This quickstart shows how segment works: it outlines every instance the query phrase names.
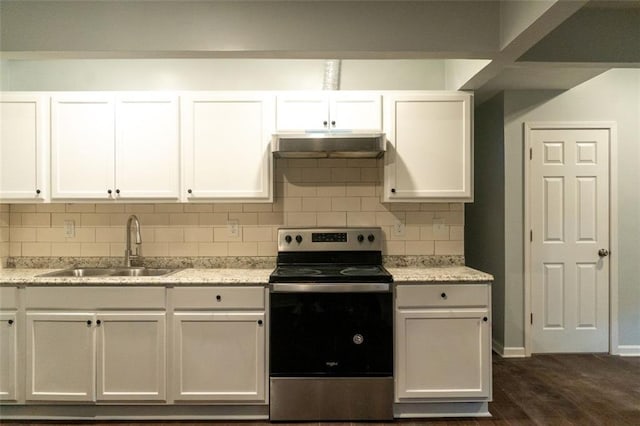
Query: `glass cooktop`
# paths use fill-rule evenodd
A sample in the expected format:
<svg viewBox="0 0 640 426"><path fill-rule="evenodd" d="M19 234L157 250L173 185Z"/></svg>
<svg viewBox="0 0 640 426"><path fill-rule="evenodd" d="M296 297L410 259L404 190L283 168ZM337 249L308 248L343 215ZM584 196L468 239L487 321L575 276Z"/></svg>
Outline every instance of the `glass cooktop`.
<svg viewBox="0 0 640 426"><path fill-rule="evenodd" d="M277 266L270 276L270 282L274 283L297 282L339 282L343 283L347 282L393 282L391 274L384 267L377 265L347 265L325 264L311 264L309 265L281 265Z"/></svg>

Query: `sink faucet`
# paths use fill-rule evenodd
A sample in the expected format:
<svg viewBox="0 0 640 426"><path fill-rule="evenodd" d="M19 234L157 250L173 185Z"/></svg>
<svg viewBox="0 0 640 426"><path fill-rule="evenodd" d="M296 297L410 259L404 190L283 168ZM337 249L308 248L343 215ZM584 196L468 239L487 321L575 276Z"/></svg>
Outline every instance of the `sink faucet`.
<svg viewBox="0 0 640 426"><path fill-rule="evenodd" d="M132 257L135 261L140 260L140 250L142 241L140 229L140 223L136 215L132 215L127 219L126 230L126 240L125 259L124 259L126 267L132 267ZM135 223L136 232L135 237L135 242L136 246L135 250L135 254L136 255L132 254L131 243L131 231L132 223Z"/></svg>

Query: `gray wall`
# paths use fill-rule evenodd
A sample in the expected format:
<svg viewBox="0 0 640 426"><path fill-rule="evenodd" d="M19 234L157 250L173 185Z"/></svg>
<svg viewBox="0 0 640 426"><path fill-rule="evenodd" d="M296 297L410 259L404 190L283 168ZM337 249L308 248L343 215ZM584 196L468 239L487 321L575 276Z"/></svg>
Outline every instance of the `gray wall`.
<svg viewBox="0 0 640 426"><path fill-rule="evenodd" d="M500 190L504 185L504 95L500 93L476 109L474 120L474 203L465 205L465 258L467 265L493 274L495 279L492 288L492 326L493 340L504 345L505 321L505 226L504 191Z"/></svg>
<svg viewBox="0 0 640 426"><path fill-rule="evenodd" d="M523 123L529 121L616 121L618 131L618 208L619 247L611 247L613 255L617 255L619 263L619 345L640 345L640 166L640 70L616 68L563 93L522 91L509 91L504 94L505 108L504 146L505 150L505 264L506 270L505 293L505 347L520 347L524 346L523 323L523 216Z"/></svg>
<svg viewBox="0 0 640 426"><path fill-rule="evenodd" d="M214 90L322 90L325 60L233 59L70 59L65 60L10 60L0 62L0 89L6 90ZM441 90L445 87L444 61L438 60L342 60L340 88L344 90L401 90L408 89Z"/></svg>

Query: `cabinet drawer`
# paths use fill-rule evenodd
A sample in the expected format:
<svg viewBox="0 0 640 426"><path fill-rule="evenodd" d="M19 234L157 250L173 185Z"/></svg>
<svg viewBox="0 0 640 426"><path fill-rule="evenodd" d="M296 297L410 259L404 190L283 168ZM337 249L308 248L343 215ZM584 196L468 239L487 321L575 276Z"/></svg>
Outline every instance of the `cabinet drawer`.
<svg viewBox="0 0 640 426"><path fill-rule="evenodd" d="M0 287L0 309L17 309L17 291L18 291L16 287Z"/></svg>
<svg viewBox="0 0 640 426"><path fill-rule="evenodd" d="M485 284L422 284L420 285L398 285L396 289L396 307L401 308L434 307L465 306L487 306L489 303L489 285Z"/></svg>
<svg viewBox="0 0 640 426"><path fill-rule="evenodd" d="M119 309L165 309L165 287L120 287L106 286L104 287L26 287L25 292L25 308L30 309Z"/></svg>
<svg viewBox="0 0 640 426"><path fill-rule="evenodd" d="M218 309L222 310L231 309L264 309L265 305L265 289L262 287L194 287L190 288L175 288L173 291L172 300L174 309Z"/></svg>

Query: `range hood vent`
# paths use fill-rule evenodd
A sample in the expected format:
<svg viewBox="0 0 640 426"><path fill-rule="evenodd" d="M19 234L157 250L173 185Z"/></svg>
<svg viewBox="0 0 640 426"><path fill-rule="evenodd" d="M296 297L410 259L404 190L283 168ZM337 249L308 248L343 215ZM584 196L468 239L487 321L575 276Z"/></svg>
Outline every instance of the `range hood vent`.
<svg viewBox="0 0 640 426"><path fill-rule="evenodd" d="M272 140L272 150L276 157L283 158L380 158L385 152L385 133L362 133L340 132L329 132L287 133L274 134Z"/></svg>

